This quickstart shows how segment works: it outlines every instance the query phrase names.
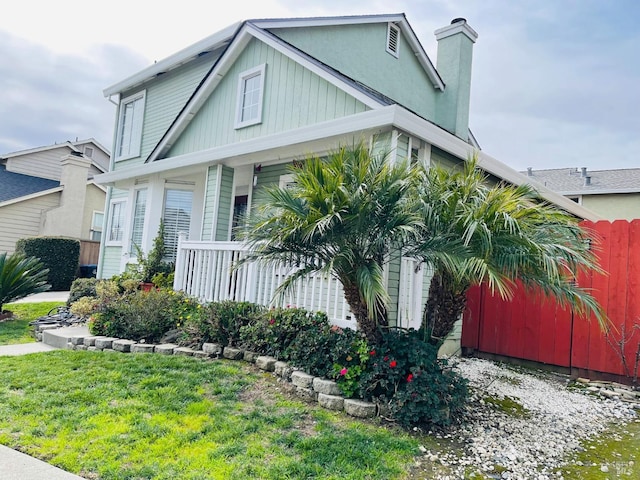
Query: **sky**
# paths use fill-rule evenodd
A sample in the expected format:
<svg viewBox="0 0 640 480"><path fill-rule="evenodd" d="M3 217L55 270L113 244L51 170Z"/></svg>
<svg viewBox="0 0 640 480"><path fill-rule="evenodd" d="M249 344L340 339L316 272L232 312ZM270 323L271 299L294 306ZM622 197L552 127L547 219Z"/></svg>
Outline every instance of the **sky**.
<svg viewBox="0 0 640 480"><path fill-rule="evenodd" d="M587 166L590 170L640 167L640 1L630 0L397 0L391 3L377 0L238 0L223 4L193 0L168 3L144 0L23 0L3 5L0 23L0 154L72 140L92 137L111 150L116 108L101 92L107 87L229 25L246 19L392 13L404 13L434 64L437 46L433 32L461 16L480 35L474 47L472 81L470 127L484 152L517 170Z"/></svg>

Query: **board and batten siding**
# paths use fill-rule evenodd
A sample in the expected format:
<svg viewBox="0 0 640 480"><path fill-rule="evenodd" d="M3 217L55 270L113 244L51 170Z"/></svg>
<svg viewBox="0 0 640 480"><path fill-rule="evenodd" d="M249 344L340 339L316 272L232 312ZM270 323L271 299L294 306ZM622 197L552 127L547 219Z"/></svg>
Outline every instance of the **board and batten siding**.
<svg viewBox="0 0 640 480"><path fill-rule="evenodd" d="M390 98L428 120L434 120L436 101L438 94L405 38L400 33L399 54L398 59L386 51L387 33L387 22L378 24L368 24L276 29L269 30L284 40L347 76L368 86Z"/></svg>
<svg viewBox="0 0 640 480"><path fill-rule="evenodd" d="M61 173L62 169L61 164L62 158L71 153L71 149L65 146L21 156L12 157L7 160L7 170L16 173L59 181L61 178Z"/></svg>
<svg viewBox="0 0 640 480"><path fill-rule="evenodd" d="M0 208L0 224L4 227L0 231L0 252L7 252L10 254L15 251L15 244L18 239L35 236L39 235L43 216L46 211L59 206L60 198L60 193L57 192L4 206Z"/></svg>
<svg viewBox="0 0 640 480"><path fill-rule="evenodd" d="M234 173L232 168L223 166L221 170L221 176L218 213L218 222L217 220L215 239L217 241L228 241L230 238L231 216L231 209L233 193L233 179Z"/></svg>
<svg viewBox="0 0 640 480"><path fill-rule="evenodd" d="M211 67L219 55L219 51L201 56L182 67L171 71L153 80L147 84L131 90L123 94L122 99L144 90L146 91L141 151L141 157L115 162L114 170L125 168L141 164L145 160L175 119Z"/></svg>
<svg viewBox="0 0 640 480"><path fill-rule="evenodd" d="M274 49L256 39L252 39L233 65L171 149L167 157L171 157L285 131L366 111L368 108L364 104ZM238 85L240 73L266 63L262 116L262 123L238 129L234 128L235 124L238 95Z"/></svg>
<svg viewBox="0 0 640 480"><path fill-rule="evenodd" d="M229 237L231 217L231 207L232 203L234 170L229 167L221 165L209 167L205 195L205 199L203 219L202 239L206 241L212 240L212 234L214 241L228 241Z"/></svg>

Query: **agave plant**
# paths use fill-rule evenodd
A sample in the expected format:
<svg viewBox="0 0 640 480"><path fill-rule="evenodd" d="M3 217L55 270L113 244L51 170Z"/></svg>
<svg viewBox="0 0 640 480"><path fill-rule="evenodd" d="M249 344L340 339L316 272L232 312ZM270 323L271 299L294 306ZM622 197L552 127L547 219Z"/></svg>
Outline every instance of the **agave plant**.
<svg viewBox="0 0 640 480"><path fill-rule="evenodd" d="M3 310L3 304L17 300L31 294L49 290L50 286L47 282L48 269L44 269L40 260L34 257L26 257L21 254L14 254L9 256L5 252L0 254L0 314Z"/></svg>

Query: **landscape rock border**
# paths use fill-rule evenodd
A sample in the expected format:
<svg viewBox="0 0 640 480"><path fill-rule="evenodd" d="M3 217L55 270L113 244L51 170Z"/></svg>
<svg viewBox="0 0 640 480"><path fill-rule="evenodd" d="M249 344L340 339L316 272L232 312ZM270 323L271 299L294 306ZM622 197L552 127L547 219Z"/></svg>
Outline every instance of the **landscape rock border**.
<svg viewBox="0 0 640 480"><path fill-rule="evenodd" d="M174 355L191 356L202 359L217 359L222 358L230 360L252 363L260 370L272 373L282 381L290 384L292 390L303 400L316 402L323 408L334 411L341 411L355 418L373 418L379 414L379 407L374 403L356 399L348 399L343 396L336 382L320 377L310 375L297 368L270 356L259 355L254 352L235 347L225 347L219 344L211 343L204 343L200 351L170 343L166 344L156 344L138 343L132 340L103 336L79 335L72 337L65 347L69 350L99 351L137 354L142 353L152 353L162 355Z"/></svg>

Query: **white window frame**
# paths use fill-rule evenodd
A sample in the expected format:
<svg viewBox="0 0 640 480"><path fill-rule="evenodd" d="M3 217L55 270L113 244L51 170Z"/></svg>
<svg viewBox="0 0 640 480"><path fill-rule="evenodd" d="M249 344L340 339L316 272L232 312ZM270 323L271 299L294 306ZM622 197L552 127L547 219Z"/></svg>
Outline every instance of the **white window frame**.
<svg viewBox="0 0 640 480"><path fill-rule="evenodd" d="M195 185L189 182L183 184L181 183L175 183L167 181L164 186L161 217L165 225L165 229L167 227L166 214L167 191L169 190L189 192L191 193L191 199L192 203L191 206L189 231L186 232L190 238L192 229L193 229L196 216L195 207L196 196ZM168 255L164 260L175 261L175 259L172 255ZM165 241L165 245L167 249L170 249L169 242ZM166 236L169 232L165 231ZM179 252L175 251L176 255Z"/></svg>
<svg viewBox="0 0 640 480"><path fill-rule="evenodd" d="M237 103L235 124L234 128L238 129L257 124L262 123L262 111L264 95L264 90L266 63L240 73L239 78L237 92ZM242 117L244 102L243 104L246 82L250 79L255 77L260 76L260 88L258 102L258 110L257 115L253 118L242 121Z"/></svg>
<svg viewBox="0 0 640 480"><path fill-rule="evenodd" d="M126 205L127 203L126 199L115 199L110 202L108 218L107 229L105 233L104 240L106 246L122 246L126 237L126 229L125 227L127 219ZM113 240L111 235L112 231L113 215L114 209L116 204L121 204L121 223L120 227L122 230L121 240Z"/></svg>
<svg viewBox="0 0 640 480"><path fill-rule="evenodd" d="M137 251L133 245L133 239L136 216L136 209L139 192L144 191L146 192L145 205L145 209L142 215L142 234L140 242L138 246L144 253L145 249L147 236L146 235L147 220L149 208L149 198L150 194L149 189L146 185L139 188L133 188L132 205L130 215L129 223L127 248L129 251L130 258L137 260Z"/></svg>
<svg viewBox="0 0 640 480"><path fill-rule="evenodd" d="M89 236L92 241L93 239L93 232L100 233L101 239L103 234L104 212L95 210L92 212L92 216ZM103 217L102 222L96 223L96 215L102 215Z"/></svg>
<svg viewBox="0 0 640 480"><path fill-rule="evenodd" d="M388 23L386 42L386 52L390 54L396 58L399 58L399 52L401 36L401 31L399 27L393 23ZM391 49L390 41L391 39L391 32L395 30L396 38L396 46L395 50Z"/></svg>
<svg viewBox="0 0 640 480"><path fill-rule="evenodd" d="M116 139L115 160L120 161L140 156L142 135L142 130L144 118L146 95L146 89L121 100L119 108L119 112L118 125L116 131ZM131 103L138 101L141 100L141 110L139 116L134 116L133 120L132 131L137 134L129 138L129 148L126 154L122 155L120 153L122 146L123 129L124 125L126 106Z"/></svg>

